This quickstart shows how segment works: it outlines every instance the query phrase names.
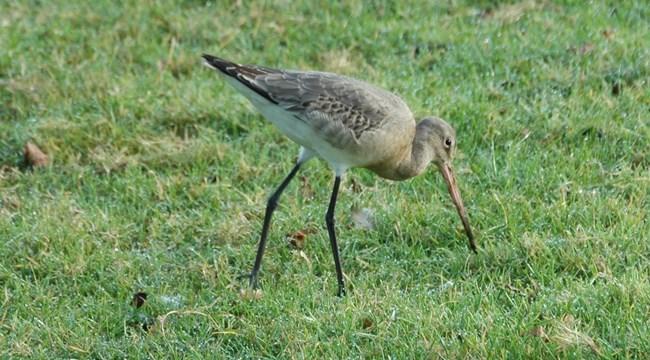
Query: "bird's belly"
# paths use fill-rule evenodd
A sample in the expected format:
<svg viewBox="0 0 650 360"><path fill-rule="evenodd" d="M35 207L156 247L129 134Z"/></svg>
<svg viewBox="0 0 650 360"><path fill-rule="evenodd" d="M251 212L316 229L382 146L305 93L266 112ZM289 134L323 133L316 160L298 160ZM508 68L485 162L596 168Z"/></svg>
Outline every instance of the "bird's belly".
<svg viewBox="0 0 650 360"><path fill-rule="evenodd" d="M337 172L344 171L349 168L365 165L368 161L363 153L359 153L350 149L340 149L333 146L316 133L310 125L297 118L291 113L273 104L253 101L253 103L263 116L279 128L285 135L298 144L313 151L333 166Z"/></svg>
<svg viewBox="0 0 650 360"><path fill-rule="evenodd" d="M295 142L303 146L310 148L309 144L315 141L315 135L311 127L295 117L287 111L273 104L266 102L267 103L253 102L255 106L265 118L275 125L283 133Z"/></svg>

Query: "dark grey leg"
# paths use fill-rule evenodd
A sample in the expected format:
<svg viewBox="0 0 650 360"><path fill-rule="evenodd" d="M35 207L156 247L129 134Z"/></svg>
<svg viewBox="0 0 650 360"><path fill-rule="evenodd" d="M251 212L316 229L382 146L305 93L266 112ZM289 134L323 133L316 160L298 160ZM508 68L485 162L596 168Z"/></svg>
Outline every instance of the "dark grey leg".
<svg viewBox="0 0 650 360"><path fill-rule="evenodd" d="M339 253L336 237L335 230L334 214L339 187L341 179L340 176L336 176L335 179L334 186L326 216L326 223L334 259L337 276L338 288L338 296L341 297L345 295L345 289L342 270L340 262Z"/></svg>
<svg viewBox="0 0 650 360"><path fill-rule="evenodd" d="M254 289L258 288L257 276L260 269L264 252L272 215L278 204L278 200L284 190L296 174L302 164L301 162L297 162L291 171L279 186L268 199L261 235L261 238L259 243L254 265L249 277L249 285Z"/></svg>

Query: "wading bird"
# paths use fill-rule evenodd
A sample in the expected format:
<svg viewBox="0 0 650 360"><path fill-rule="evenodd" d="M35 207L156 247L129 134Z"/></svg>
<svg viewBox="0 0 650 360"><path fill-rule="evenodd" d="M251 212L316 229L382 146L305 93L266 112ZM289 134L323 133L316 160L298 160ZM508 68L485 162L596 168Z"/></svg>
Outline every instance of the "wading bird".
<svg viewBox="0 0 650 360"><path fill-rule="evenodd" d="M252 271L248 276L250 288L258 288L258 275L261 265L272 215L277 206L279 197L304 163L314 157L320 157L330 164L335 173L334 185L325 219L334 259L338 285L338 296L344 295L345 289L335 230L334 214L341 178L349 168L360 167L369 169L381 177L392 180L405 180L422 173L430 163L434 163L442 174L468 237L470 248L476 253L476 246L469 222L452 169L451 163L456 147L455 130L443 120L435 117L426 117L417 124L408 106L396 95L367 83L347 77L325 72L282 70L259 66L238 64L206 54L204 58L206 65L223 75L227 82L247 98L261 113L287 136L301 146L298 158L293 168L268 200L257 253Z"/></svg>

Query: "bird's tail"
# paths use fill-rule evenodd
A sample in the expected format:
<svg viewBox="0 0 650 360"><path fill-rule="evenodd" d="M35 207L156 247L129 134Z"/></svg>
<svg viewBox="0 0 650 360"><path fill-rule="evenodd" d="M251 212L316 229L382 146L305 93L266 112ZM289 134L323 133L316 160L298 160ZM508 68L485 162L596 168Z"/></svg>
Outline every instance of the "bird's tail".
<svg viewBox="0 0 650 360"><path fill-rule="evenodd" d="M207 54L203 54L202 56L205 61L205 64L210 67L223 73L228 75L232 75L230 70L237 67L237 64L215 56Z"/></svg>
<svg viewBox="0 0 650 360"><path fill-rule="evenodd" d="M271 74L269 73L280 72L277 70L258 66L246 65L242 65L207 54L203 54L202 56L207 66L235 79L259 95L263 97L272 103L277 104L277 101L273 99L271 95L263 88L258 85L255 81L256 77Z"/></svg>

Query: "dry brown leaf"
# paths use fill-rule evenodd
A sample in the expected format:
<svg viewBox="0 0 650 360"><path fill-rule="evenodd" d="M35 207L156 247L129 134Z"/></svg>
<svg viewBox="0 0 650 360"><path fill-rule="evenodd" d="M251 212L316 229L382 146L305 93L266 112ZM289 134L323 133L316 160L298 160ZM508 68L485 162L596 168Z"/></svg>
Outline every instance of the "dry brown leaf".
<svg viewBox="0 0 650 360"><path fill-rule="evenodd" d="M41 167L49 165L49 160L48 156L44 153L34 144L30 142L27 142L24 147L24 159L26 164L33 167Z"/></svg>
<svg viewBox="0 0 650 360"><path fill-rule="evenodd" d="M291 234L288 234L287 237L288 243L292 248L300 250L304 248L305 241L306 237L306 232L301 230L299 230Z"/></svg>

